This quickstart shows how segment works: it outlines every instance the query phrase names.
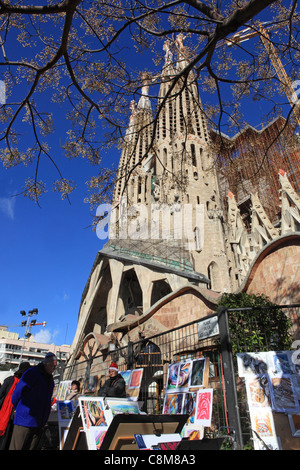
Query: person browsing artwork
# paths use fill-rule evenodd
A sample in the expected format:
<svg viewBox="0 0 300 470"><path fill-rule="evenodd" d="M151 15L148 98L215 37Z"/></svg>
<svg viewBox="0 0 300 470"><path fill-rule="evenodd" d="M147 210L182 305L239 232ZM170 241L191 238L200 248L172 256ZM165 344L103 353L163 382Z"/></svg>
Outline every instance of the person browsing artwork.
<svg viewBox="0 0 300 470"><path fill-rule="evenodd" d="M125 382L122 376L118 372L118 365L114 362L112 362L109 368L109 378L105 382L98 392L98 396L103 397L107 397L126 398Z"/></svg>
<svg viewBox="0 0 300 470"><path fill-rule="evenodd" d="M30 368L23 374L12 395L12 403L15 409L14 426L11 440L9 450L33 450L37 448L44 427L48 420L51 409L52 396L54 385L53 374L57 365L57 357L50 351L38 365Z"/></svg>

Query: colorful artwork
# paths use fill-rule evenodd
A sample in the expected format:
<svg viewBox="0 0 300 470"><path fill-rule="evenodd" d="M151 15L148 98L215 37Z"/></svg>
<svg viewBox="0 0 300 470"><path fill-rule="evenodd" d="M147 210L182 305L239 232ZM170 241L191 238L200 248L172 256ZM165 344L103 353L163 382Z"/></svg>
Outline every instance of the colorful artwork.
<svg viewBox="0 0 300 470"><path fill-rule="evenodd" d="M61 400L62 401L66 399L66 397L70 391L71 389L71 385L72 381L70 380L66 380L68 381L61 381L59 385L58 391L56 396L57 400Z"/></svg>
<svg viewBox="0 0 300 470"><path fill-rule="evenodd" d="M69 421L72 419L74 412L74 406L73 402L68 400L69 401L57 401L57 405L58 419L60 421Z"/></svg>
<svg viewBox="0 0 300 470"><path fill-rule="evenodd" d="M103 428L93 427L86 431L87 439L89 450L100 450L103 440L106 434L108 428Z"/></svg>
<svg viewBox="0 0 300 470"><path fill-rule="evenodd" d="M192 369L190 379L190 387L199 387L204 386L204 375L206 362L206 358L201 358L199 359L193 360L192 365Z"/></svg>
<svg viewBox="0 0 300 470"><path fill-rule="evenodd" d="M106 402L112 414L112 416L114 416L118 414L139 414L140 412L139 408L138 403L127 399L107 398L106 397Z"/></svg>
<svg viewBox="0 0 300 470"><path fill-rule="evenodd" d="M140 388L141 383L143 374L143 368L139 368L141 369L136 369L132 370L129 383L129 387L130 389L135 388Z"/></svg>
<svg viewBox="0 0 300 470"><path fill-rule="evenodd" d="M91 376L85 381L83 389L85 394L90 393L94 393L96 390L97 385L98 381L98 376Z"/></svg>
<svg viewBox="0 0 300 470"><path fill-rule="evenodd" d="M140 450L175 450L181 440L180 434L162 434L159 436L154 435L156 434L146 435L136 434L134 435L135 439L137 445Z"/></svg>
<svg viewBox="0 0 300 470"><path fill-rule="evenodd" d="M175 364L170 364L168 370L167 384L166 387L167 391L169 390L176 389L177 387L178 372L179 368L179 363L173 363Z"/></svg>
<svg viewBox="0 0 300 470"><path fill-rule="evenodd" d="M195 420L196 400L197 392L187 392L189 393L185 393L184 397L183 402L182 414L188 414L189 416L188 421L187 419L186 425L194 424Z"/></svg>
<svg viewBox="0 0 300 470"><path fill-rule="evenodd" d="M183 398L184 394L182 393L177 393L171 394L171 393L165 395L163 410L163 414L181 414L182 412Z"/></svg>
<svg viewBox="0 0 300 470"><path fill-rule="evenodd" d="M182 362L181 362L179 366L177 382L177 388L188 388L189 384L190 375L192 366L192 361L188 360L190 361Z"/></svg>
<svg viewBox="0 0 300 470"><path fill-rule="evenodd" d="M105 413L105 407L103 398L81 397L79 399L80 409L83 423L85 430L95 426L99 427L100 426L107 426L108 424L106 420Z"/></svg>
<svg viewBox="0 0 300 470"><path fill-rule="evenodd" d="M196 407L196 412L195 417L196 421L204 426L210 426L211 424L212 409L213 399L213 389L204 389L197 392Z"/></svg>
<svg viewBox="0 0 300 470"><path fill-rule="evenodd" d="M119 371L120 376L121 375L125 382L125 386L128 386L129 384L130 379L132 370L127 370L125 371Z"/></svg>

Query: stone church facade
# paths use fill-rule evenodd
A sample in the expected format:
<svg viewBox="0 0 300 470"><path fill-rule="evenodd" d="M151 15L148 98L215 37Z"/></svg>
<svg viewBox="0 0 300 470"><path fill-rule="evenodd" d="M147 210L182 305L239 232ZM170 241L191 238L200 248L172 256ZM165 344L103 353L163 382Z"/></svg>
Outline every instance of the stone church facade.
<svg viewBox="0 0 300 470"><path fill-rule="evenodd" d="M276 226L268 217L257 195L251 193L251 228L246 227L234 194L228 191L228 209L225 214L219 187L218 176L205 116L202 107L195 76L192 71L174 86L172 78L189 64L181 36L177 40L177 53L175 61L166 42L165 47L165 62L159 77L154 79L146 75L139 102L131 102L131 116L120 160L113 198L109 240L97 255L82 296L76 332L72 346L70 364L77 363L88 341L94 351L108 351L111 344L118 347L123 346L141 335L148 337L213 313L222 292L235 292L264 293L277 303L300 303L299 285L300 277L300 198L292 186L285 172L278 168L278 176L281 187L281 221ZM159 87L159 117L155 119L148 93L151 86Z"/></svg>

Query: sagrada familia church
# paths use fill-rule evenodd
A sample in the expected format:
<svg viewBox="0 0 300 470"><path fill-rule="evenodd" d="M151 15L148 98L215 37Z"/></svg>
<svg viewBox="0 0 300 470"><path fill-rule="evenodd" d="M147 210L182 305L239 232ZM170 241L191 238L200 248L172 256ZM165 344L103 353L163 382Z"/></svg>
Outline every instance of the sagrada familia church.
<svg viewBox="0 0 300 470"><path fill-rule="evenodd" d="M131 115L120 159L113 198L109 240L97 254L82 295L77 330L74 339L69 363L74 364L85 357L84 350L108 351L110 345L121 347L142 337L146 338L203 317L215 311L217 303L224 292L264 293L276 304L291 304L300 302L300 198L288 168L283 160L275 159L275 175L278 186L275 197L267 183L259 195L258 187L249 187L243 199L230 188L226 174L217 163L213 136L208 128L193 70L186 79L184 75L174 84L172 78L187 66L188 60L184 44L180 35L177 39L177 53L174 59L166 42L164 47L165 61L156 83L159 88L158 114L156 119L149 96L149 89L156 84L146 76L139 100L130 104ZM261 200L270 194L269 200L279 200L277 213L271 213L267 202Z"/></svg>

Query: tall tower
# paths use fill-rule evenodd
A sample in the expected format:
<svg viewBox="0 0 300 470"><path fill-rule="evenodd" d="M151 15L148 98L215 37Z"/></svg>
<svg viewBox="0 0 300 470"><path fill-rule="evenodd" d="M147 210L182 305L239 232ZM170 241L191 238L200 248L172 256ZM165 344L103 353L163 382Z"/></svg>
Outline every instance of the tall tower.
<svg viewBox="0 0 300 470"><path fill-rule="evenodd" d="M176 42L176 63L173 59L167 40L164 45L165 59L161 74L152 80L145 75L140 99L137 104L131 101L131 116L120 161L114 194L115 214L114 236L110 240L109 244L119 250L131 250L175 266L201 273L210 279L212 289L220 292L233 290L230 279L230 263L226 247L224 223L216 168L210 142L206 119L200 99L195 75L193 71L186 75L185 70L189 62L182 35L178 35ZM148 87L155 86L155 82L159 82L158 107L158 118L153 116ZM182 71L182 79L174 80Z"/></svg>

